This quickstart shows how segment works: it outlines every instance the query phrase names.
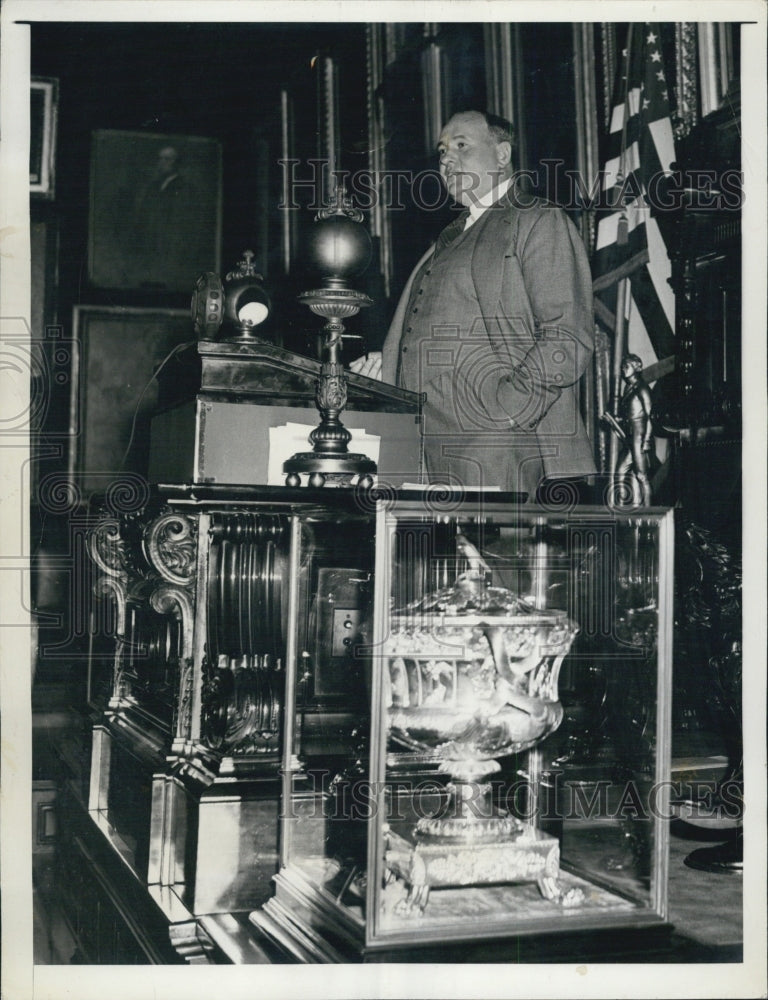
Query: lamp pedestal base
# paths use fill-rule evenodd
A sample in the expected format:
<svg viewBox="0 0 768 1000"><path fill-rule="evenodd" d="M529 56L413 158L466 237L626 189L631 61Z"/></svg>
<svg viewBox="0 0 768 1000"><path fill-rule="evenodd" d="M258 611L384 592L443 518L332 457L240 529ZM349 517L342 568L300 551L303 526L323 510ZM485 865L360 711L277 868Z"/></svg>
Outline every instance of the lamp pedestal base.
<svg viewBox="0 0 768 1000"><path fill-rule="evenodd" d="M296 454L284 463L283 470L286 474L286 486L296 486L301 485L300 474L309 474L309 486L314 487L350 486L354 478L358 476L358 485L366 489L373 485L373 478L377 470L376 463L363 454L348 453L336 455L325 455L314 452L305 452Z"/></svg>
<svg viewBox="0 0 768 1000"><path fill-rule="evenodd" d="M372 304L368 296L350 289L334 286L305 293L298 297L314 311L328 320L324 328L327 358L322 365L316 389L316 403L321 416L321 422L308 437L314 451L295 454L283 464L287 487L301 486L301 474L308 474L310 487L335 486L350 486L357 476L359 486L370 488L377 470L376 463L363 454L351 454L346 451L352 434L341 424L340 415L347 403L347 383L340 357L340 348L344 329L342 318L357 314L360 308Z"/></svg>

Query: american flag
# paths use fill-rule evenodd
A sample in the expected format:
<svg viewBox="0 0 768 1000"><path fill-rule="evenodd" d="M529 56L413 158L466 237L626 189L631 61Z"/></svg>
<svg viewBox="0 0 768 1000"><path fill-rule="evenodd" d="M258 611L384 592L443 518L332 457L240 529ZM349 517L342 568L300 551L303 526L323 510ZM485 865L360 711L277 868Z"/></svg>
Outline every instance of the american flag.
<svg viewBox="0 0 768 1000"><path fill-rule="evenodd" d="M618 350L639 355L649 377L669 366L664 364L647 371L658 362L670 362L674 353L674 294L669 284L670 262L667 249L670 217L663 209L666 177L675 158L674 142L659 26L655 24L632 23L628 28L627 42L617 76L602 184L602 204L608 206L599 220L593 269L596 317L612 336L616 330L617 287L621 278L629 278L627 301L627 340Z"/></svg>

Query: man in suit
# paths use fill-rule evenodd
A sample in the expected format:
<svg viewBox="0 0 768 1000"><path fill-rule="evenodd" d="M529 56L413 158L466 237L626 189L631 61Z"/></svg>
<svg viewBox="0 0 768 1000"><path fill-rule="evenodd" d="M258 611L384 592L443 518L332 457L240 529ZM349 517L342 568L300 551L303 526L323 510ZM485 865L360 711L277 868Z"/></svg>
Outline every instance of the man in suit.
<svg viewBox="0 0 768 1000"><path fill-rule="evenodd" d="M465 207L418 263L403 292L381 352L353 361L350 370L426 394L422 431L429 480L476 488L526 491L532 498L543 476L585 475L595 471L592 449L579 411L576 384L592 357L594 332L591 277L585 249L576 229L561 209L516 192L513 181L513 133L510 123L479 111L456 113L443 128L438 147L441 176L451 197Z"/></svg>
<svg viewBox="0 0 768 1000"><path fill-rule="evenodd" d="M182 171L180 154L175 147L168 145L159 149L157 163L152 175L139 191L134 202L134 262L136 284L177 287L186 280L184 276L194 272L206 258L204 227L201 223L197 193Z"/></svg>

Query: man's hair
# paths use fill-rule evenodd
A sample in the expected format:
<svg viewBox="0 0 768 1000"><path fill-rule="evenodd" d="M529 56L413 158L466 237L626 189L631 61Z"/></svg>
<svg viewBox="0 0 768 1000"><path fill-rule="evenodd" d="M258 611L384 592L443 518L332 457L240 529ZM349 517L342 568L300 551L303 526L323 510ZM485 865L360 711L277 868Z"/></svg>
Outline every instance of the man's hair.
<svg viewBox="0 0 768 1000"><path fill-rule="evenodd" d="M509 142L514 152L516 142L515 131L513 124L502 117L489 112L480 112L486 122L489 131L496 143Z"/></svg>
<svg viewBox="0 0 768 1000"><path fill-rule="evenodd" d="M635 370L639 370L643 368L643 362L641 358L635 354L631 353L626 355L623 360L632 364Z"/></svg>
<svg viewBox="0 0 768 1000"><path fill-rule="evenodd" d="M484 119L490 134L495 143L510 142L513 160L516 153L516 136L515 129L512 123L500 116L490 112L482 111L472 108L458 111L453 114L459 115L475 114Z"/></svg>

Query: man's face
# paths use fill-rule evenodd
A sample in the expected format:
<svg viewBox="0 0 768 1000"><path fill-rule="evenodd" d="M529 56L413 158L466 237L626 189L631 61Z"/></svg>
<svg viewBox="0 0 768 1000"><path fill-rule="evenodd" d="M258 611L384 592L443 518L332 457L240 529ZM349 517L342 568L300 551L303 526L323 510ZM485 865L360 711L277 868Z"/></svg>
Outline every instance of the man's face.
<svg viewBox="0 0 768 1000"><path fill-rule="evenodd" d="M176 171L178 155L177 151L171 147L167 147L160 150L158 157L158 163L157 167L158 171L161 175L166 176Z"/></svg>
<svg viewBox="0 0 768 1000"><path fill-rule="evenodd" d="M444 127L438 143L440 172L449 194L457 201L467 207L488 193L508 175L509 163L509 148L507 143L497 144L489 132L485 119L479 113L456 114Z"/></svg>

